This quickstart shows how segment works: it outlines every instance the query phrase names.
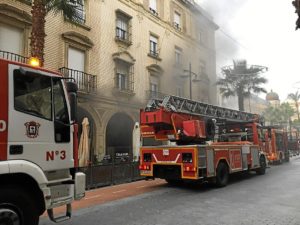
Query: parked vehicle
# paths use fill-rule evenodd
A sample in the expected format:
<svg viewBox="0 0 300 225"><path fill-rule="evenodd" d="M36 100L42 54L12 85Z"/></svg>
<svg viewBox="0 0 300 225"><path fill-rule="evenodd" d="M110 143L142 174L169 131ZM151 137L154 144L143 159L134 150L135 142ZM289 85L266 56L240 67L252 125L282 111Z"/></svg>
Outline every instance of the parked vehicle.
<svg viewBox="0 0 300 225"><path fill-rule="evenodd" d="M171 183L176 183L185 180L190 180L194 181L203 180L213 182L220 187L227 185L229 174L245 171L255 171L259 174L264 174L266 169L267 161L266 155L259 144L258 135L259 116L256 114L247 113L211 105L182 98L174 96L166 96L163 101L155 100L150 101L146 108L140 112L141 130L141 135L143 139L152 139L157 141L175 143L177 144L167 144L142 146L140 150L140 167L141 175L150 178L161 178Z"/></svg>
<svg viewBox="0 0 300 225"><path fill-rule="evenodd" d="M288 162L290 156L288 146L288 139L287 132L283 129L279 127L270 126L268 127L263 127L264 133L265 151L267 155L267 157L270 163L275 163L280 164L283 162Z"/></svg>
<svg viewBox="0 0 300 225"><path fill-rule="evenodd" d="M41 215L47 210L51 221L58 222L71 218L71 203L85 196L85 174L76 171L78 156L77 126L75 122L75 118L77 103L77 85L73 82L66 80L58 73L25 64L0 59L0 137L0 224L37 225ZM61 217L54 217L53 208L66 205L66 214Z"/></svg>

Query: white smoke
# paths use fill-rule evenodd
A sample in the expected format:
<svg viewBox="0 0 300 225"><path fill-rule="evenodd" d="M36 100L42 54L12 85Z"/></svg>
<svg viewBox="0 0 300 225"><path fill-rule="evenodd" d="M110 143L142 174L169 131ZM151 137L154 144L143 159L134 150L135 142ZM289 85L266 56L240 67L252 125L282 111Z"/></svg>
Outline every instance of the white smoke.
<svg viewBox="0 0 300 225"><path fill-rule="evenodd" d="M236 27L232 26L233 22L238 14L249 0L196 0L197 3L210 14L213 18L215 23L219 26L219 30L216 33L216 42L217 64L217 73L221 72L220 71L220 67L232 64L232 60L240 57L240 53L243 48L247 48L243 44L237 41L234 35Z"/></svg>

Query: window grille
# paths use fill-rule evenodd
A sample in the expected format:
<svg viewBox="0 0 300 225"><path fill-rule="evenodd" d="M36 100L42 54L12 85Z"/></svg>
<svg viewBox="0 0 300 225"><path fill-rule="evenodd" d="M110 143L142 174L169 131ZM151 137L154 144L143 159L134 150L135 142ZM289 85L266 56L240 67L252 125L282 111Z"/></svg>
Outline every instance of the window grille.
<svg viewBox="0 0 300 225"><path fill-rule="evenodd" d="M134 79L133 75L134 75L133 69L134 69L133 65L128 64L124 62L120 62L116 62L115 75L115 88L116 88L120 91L134 92L134 85L133 79Z"/></svg>
<svg viewBox="0 0 300 225"><path fill-rule="evenodd" d="M158 16L157 9L157 0L149 0L149 8L150 12L156 16Z"/></svg>
<svg viewBox="0 0 300 225"><path fill-rule="evenodd" d="M73 20L77 23L82 24L86 23L85 22L85 13L84 4L84 0L69 0L69 4L74 6L75 8L75 14L72 19Z"/></svg>
<svg viewBox="0 0 300 225"><path fill-rule="evenodd" d="M130 19L132 18L126 17L128 16L121 14L123 13L118 12L117 14L116 23L116 40L121 41L126 43L131 44L131 26Z"/></svg>
<svg viewBox="0 0 300 225"><path fill-rule="evenodd" d="M155 57L158 57L158 51L157 46L158 42L158 38L152 35L150 35L150 54Z"/></svg>
<svg viewBox="0 0 300 225"><path fill-rule="evenodd" d="M174 26L177 30L181 30L181 16L178 12L174 12Z"/></svg>

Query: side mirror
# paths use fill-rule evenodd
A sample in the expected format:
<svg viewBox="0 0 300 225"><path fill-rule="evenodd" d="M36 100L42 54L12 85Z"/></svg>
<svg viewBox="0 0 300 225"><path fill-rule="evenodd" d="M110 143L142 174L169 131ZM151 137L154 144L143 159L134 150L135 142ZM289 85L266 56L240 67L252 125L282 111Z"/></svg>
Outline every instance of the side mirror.
<svg viewBox="0 0 300 225"><path fill-rule="evenodd" d="M66 84L66 88L68 93L69 93L73 92L77 94L78 88L78 87L77 83L76 83L72 81L67 81Z"/></svg>
<svg viewBox="0 0 300 225"><path fill-rule="evenodd" d="M76 83L74 82L68 81L70 82L66 82L66 88L69 95L70 106L71 112L71 121L77 121L77 95L78 87Z"/></svg>

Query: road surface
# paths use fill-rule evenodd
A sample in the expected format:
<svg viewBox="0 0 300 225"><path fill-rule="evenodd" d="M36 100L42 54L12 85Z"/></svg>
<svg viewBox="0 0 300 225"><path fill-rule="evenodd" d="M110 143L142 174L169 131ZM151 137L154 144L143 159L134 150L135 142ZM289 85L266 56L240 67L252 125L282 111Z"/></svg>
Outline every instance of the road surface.
<svg viewBox="0 0 300 225"><path fill-rule="evenodd" d="M150 181L149 183L142 181L131 184L120 185L101 189L87 193L87 197L81 204L76 206L76 209L71 220L63 223L60 225L198 225L296 225L300 225L300 158L293 158L290 162L279 166L274 166L267 170L266 174L262 176L251 174L247 176L233 176L228 186L223 188L215 188L208 185L185 185L178 187L170 186L161 180ZM53 224L44 216L39 224L44 225L48 225Z"/></svg>

